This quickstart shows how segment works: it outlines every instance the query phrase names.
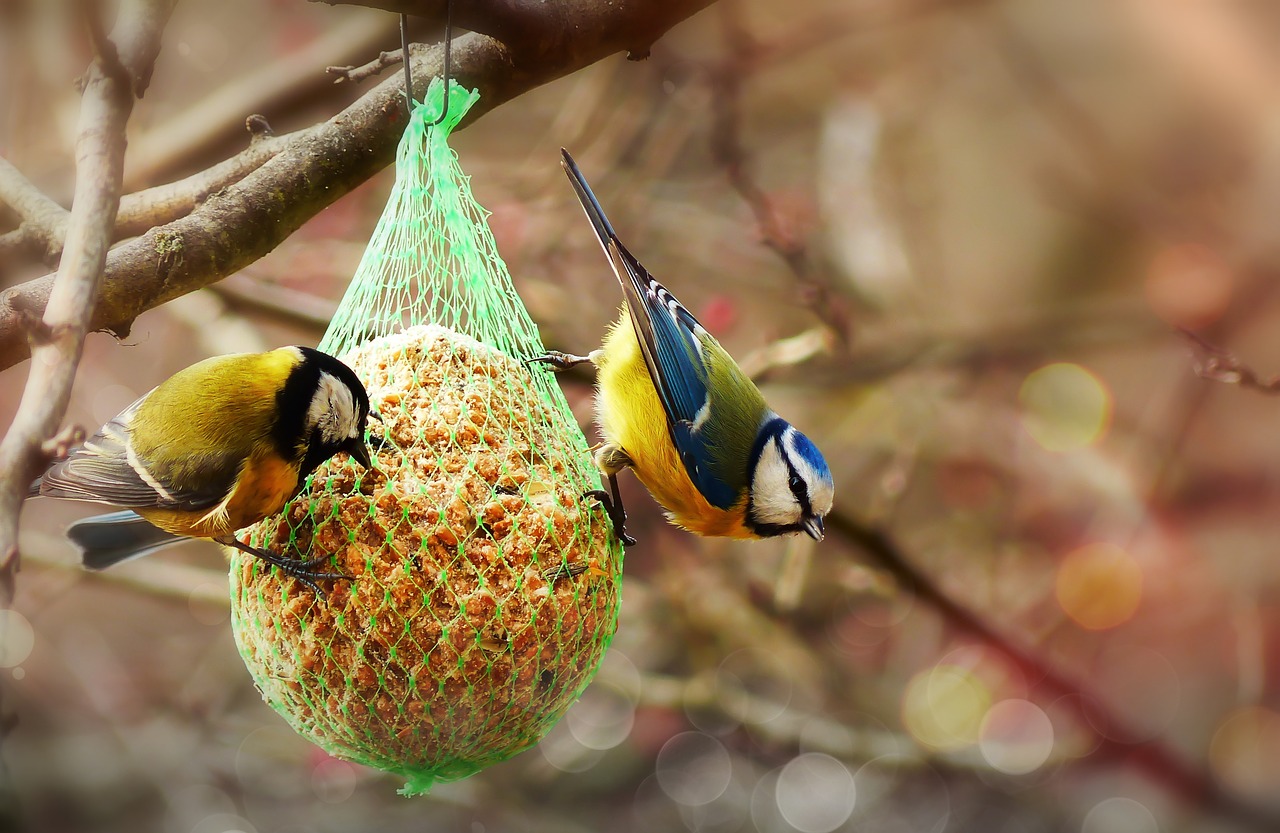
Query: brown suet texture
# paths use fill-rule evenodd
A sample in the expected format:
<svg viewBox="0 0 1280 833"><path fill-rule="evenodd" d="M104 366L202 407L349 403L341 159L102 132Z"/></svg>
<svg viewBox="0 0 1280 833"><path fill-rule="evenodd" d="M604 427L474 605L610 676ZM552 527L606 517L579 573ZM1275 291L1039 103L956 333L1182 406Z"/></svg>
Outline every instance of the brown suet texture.
<svg viewBox="0 0 1280 833"><path fill-rule="evenodd" d="M232 555L233 627L240 652L265 700L297 730L334 755L404 775L408 794L472 773L534 745L576 700L593 674L617 626L621 565L610 556L609 524L587 517L602 510L583 498L565 468L573 452L542 400L527 387L528 368L499 351L451 330L429 324L366 342L344 357L365 383L383 421L371 423L374 470L364 471L341 455L320 467L303 493L280 515L252 527L247 540L255 545L308 557L331 555L333 567L353 580L329 582L327 599L317 599L306 586L249 556Z"/></svg>

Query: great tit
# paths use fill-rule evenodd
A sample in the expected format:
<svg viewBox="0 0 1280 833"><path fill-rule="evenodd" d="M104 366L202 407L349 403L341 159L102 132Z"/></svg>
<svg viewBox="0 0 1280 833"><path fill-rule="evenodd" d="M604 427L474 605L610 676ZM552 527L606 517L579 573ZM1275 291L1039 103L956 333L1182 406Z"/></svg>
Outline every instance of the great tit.
<svg viewBox="0 0 1280 833"><path fill-rule="evenodd" d="M366 469L372 466L363 435L370 410L368 392L352 370L336 358L311 348L292 346L261 353L225 355L204 360L181 370L125 409L67 457L54 463L32 487L31 495L104 503L129 509L72 523L67 535L83 550L83 565L96 570L160 549L185 537L210 539L256 556L319 591L315 580L348 578L321 570L326 559L298 560L242 544L233 533L281 510L318 465L342 451Z"/></svg>
<svg viewBox="0 0 1280 833"><path fill-rule="evenodd" d="M562 150L564 167L623 291L625 302L601 349L585 357L556 352L532 359L559 370L589 361L597 367L597 414L605 441L595 453L595 463L608 480L610 491L589 493L606 506L617 534L626 545L635 542L625 531L625 515L618 490L617 473L629 466L678 526L701 535L756 539L804 531L818 541L823 537L823 518L832 508L834 488L831 472L814 443L768 407L760 391L719 343L671 293L653 278L621 242L569 152Z"/></svg>

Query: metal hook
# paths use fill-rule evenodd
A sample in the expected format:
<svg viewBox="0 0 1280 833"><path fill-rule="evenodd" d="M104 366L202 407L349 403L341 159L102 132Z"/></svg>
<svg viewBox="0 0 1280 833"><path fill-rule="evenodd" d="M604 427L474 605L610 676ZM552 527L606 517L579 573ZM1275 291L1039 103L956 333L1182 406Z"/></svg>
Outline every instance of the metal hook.
<svg viewBox="0 0 1280 833"><path fill-rule="evenodd" d="M426 126L430 127L440 124L447 117L449 106L449 84L451 73L452 9L452 0L446 0L446 18L444 34L444 59L443 70L444 94L441 116ZM405 79L405 93L407 106L411 116L413 107L412 86L408 32L408 14L400 14L400 30Z"/></svg>
<svg viewBox="0 0 1280 833"><path fill-rule="evenodd" d="M444 33L444 56L442 77L444 88L444 95L441 115L427 126L434 126L443 122L448 113L450 96L451 56L452 26L452 10L453 0L446 0L446 17Z"/></svg>

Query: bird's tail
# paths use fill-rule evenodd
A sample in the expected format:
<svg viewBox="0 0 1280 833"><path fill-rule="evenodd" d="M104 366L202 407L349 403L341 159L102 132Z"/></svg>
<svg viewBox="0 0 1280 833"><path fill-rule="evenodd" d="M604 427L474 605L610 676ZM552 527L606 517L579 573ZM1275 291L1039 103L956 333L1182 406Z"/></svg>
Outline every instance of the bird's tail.
<svg viewBox="0 0 1280 833"><path fill-rule="evenodd" d="M66 533L68 538L82 550L82 565L91 570L102 570L122 562L146 555L186 539L154 526L133 511L120 511L90 517L71 524Z"/></svg>

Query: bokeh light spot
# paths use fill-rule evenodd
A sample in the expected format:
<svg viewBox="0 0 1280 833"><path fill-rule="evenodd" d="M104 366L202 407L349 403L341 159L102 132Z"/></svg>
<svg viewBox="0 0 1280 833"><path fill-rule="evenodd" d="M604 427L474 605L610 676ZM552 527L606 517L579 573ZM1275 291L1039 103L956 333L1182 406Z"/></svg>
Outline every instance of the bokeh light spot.
<svg viewBox="0 0 1280 833"><path fill-rule="evenodd" d="M35 639L34 629L25 616L15 610L0 610L0 668L13 668L24 662L30 655L34 647Z"/></svg>
<svg viewBox="0 0 1280 833"><path fill-rule="evenodd" d="M1037 369L1026 377L1019 392L1022 422L1026 430L1036 442L1049 451L1064 452L1084 448L1101 440L1109 424L1112 410L1112 397L1103 382L1087 369L1075 363L1054 363Z"/></svg>
<svg viewBox="0 0 1280 833"><path fill-rule="evenodd" d="M326 758L318 763L312 770L312 788L317 798L326 803L341 803L349 799L355 792L358 778L355 767L344 761L334 758Z"/></svg>
<svg viewBox="0 0 1280 833"><path fill-rule="evenodd" d="M256 828L246 820L234 814L228 813L214 813L205 817L191 828L191 833L256 833Z"/></svg>
<svg viewBox="0 0 1280 833"><path fill-rule="evenodd" d="M1233 281L1230 267L1217 252L1201 244L1184 243L1161 248L1151 259L1144 282L1146 300L1154 313L1170 325L1192 329L1205 327L1217 320L1226 310L1232 297Z"/></svg>
<svg viewBox="0 0 1280 833"><path fill-rule="evenodd" d="M1035 771L1048 760L1054 745L1054 730L1049 717L1040 707L1024 699L1008 699L995 704L987 713L981 724L979 746L982 755L994 769L1009 775L1022 775Z"/></svg>
<svg viewBox="0 0 1280 833"><path fill-rule="evenodd" d="M714 801L727 789L732 775L732 763L728 752L718 740L700 732L686 732L671 737L658 753L655 766L655 773L660 787L672 800L685 805L699 805Z"/></svg>
<svg viewBox="0 0 1280 833"><path fill-rule="evenodd" d="M1124 623L1133 616L1141 600L1143 584L1142 570L1136 560L1121 548L1109 543L1095 543L1080 548L1068 554L1059 565L1055 583L1056 597L1063 611L1080 626L1090 630L1104 630Z"/></svg>
<svg viewBox="0 0 1280 833"><path fill-rule="evenodd" d="M1214 773L1225 783L1241 794L1270 799L1280 793L1280 713L1267 708L1253 706L1238 709L1229 714L1218 727L1210 744L1209 760Z"/></svg>
<svg viewBox="0 0 1280 833"><path fill-rule="evenodd" d="M1104 800L1095 805L1086 816L1082 824L1081 833L1160 833L1160 828L1152 812L1141 802L1126 797L1113 797Z"/></svg>
<svg viewBox="0 0 1280 833"><path fill-rule="evenodd" d="M553 768L566 773L576 773L585 771L596 765L603 756L603 751L588 748L581 743L570 730L567 721L561 721L539 742L537 747L545 759Z"/></svg>
<svg viewBox="0 0 1280 833"><path fill-rule="evenodd" d="M856 790L853 776L841 762L830 756L818 753L807 753L798 756L783 767L777 779L775 794L780 813L787 823L802 833L829 833L843 824L852 815L856 801Z"/></svg>
<svg viewBox="0 0 1280 833"><path fill-rule="evenodd" d="M774 720L786 712L794 693L791 681L768 671L772 664L752 649L741 649L731 654L722 661L716 672L714 683L716 698L726 706L726 711L745 722L758 725Z"/></svg>
<svg viewBox="0 0 1280 833"><path fill-rule="evenodd" d="M588 688L578 702L573 705L565 715L565 721L572 736L584 747L595 750L607 750L617 746L627 739L634 723L635 709L630 699L614 689L601 685L596 685Z"/></svg>
<svg viewBox="0 0 1280 833"><path fill-rule="evenodd" d="M955 665L941 664L917 673L908 684L903 698L902 715L904 726L920 742L937 750L954 750L975 744L979 739L980 726L992 702L991 693L982 680L969 670Z"/></svg>

